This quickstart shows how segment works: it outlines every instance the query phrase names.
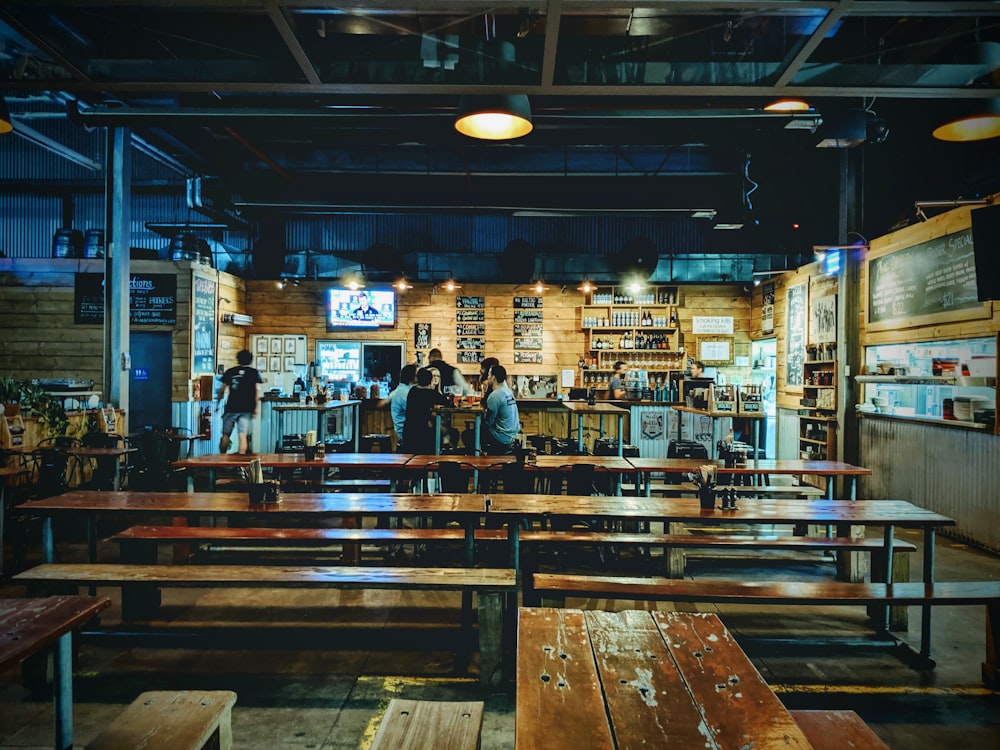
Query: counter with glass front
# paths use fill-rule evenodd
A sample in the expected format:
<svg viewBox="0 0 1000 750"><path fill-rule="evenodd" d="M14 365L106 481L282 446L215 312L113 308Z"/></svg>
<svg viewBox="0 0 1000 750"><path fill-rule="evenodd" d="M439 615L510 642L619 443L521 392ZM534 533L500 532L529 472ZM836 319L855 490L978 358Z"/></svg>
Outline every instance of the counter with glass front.
<svg viewBox="0 0 1000 750"><path fill-rule="evenodd" d="M864 374L857 377L860 401L857 410L864 416L910 419L996 432L997 341L996 337L868 346L865 350Z"/></svg>

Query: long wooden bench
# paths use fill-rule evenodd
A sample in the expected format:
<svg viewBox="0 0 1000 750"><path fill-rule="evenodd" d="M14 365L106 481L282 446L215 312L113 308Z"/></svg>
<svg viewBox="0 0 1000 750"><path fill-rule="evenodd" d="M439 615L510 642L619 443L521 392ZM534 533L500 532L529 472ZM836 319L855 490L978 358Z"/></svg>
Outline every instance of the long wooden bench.
<svg viewBox="0 0 1000 750"><path fill-rule="evenodd" d="M479 750L484 710L484 702L480 701L454 702L392 699L382 719L370 750L425 750L430 747L436 750Z"/></svg>
<svg viewBox="0 0 1000 750"><path fill-rule="evenodd" d="M483 683L495 684L500 680L504 613L507 607L506 597L516 591L516 573L513 569L493 568L445 568L317 566L98 564L43 564L14 576L18 583L47 587L60 586L129 586L209 588L276 588L413 590L458 591L465 594L477 593L480 678ZM471 629L471 616L463 605L462 626ZM123 594L122 619L141 614L127 611L127 600Z"/></svg>
<svg viewBox="0 0 1000 750"><path fill-rule="evenodd" d="M784 497L821 498L825 496L825 491L811 485L738 485L734 487L740 497L752 496L757 497ZM650 494L663 494L697 496L699 487L692 483L651 483L650 488Z"/></svg>
<svg viewBox="0 0 1000 750"><path fill-rule="evenodd" d="M236 693L229 691L151 691L143 693L131 704L87 746L87 750L124 750L134 748L151 750L232 750L231 710L237 699Z"/></svg>
<svg viewBox="0 0 1000 750"><path fill-rule="evenodd" d="M843 750L848 747L852 750L889 750L888 746L878 737L856 712L848 710L791 710L790 713L815 750Z"/></svg>
<svg viewBox="0 0 1000 750"><path fill-rule="evenodd" d="M656 577L624 577L537 573L533 575L535 589L545 606L565 606L566 597L573 597L726 604L855 605L986 605L986 658L982 666L983 681L994 686L1000 677L998 658L1000 643L1000 581L861 583L826 582L745 582L726 580L697 580ZM920 655L928 666L933 666L927 632L922 632Z"/></svg>
<svg viewBox="0 0 1000 750"><path fill-rule="evenodd" d="M160 543L217 545L216 551L234 548L248 550L259 544L263 549L280 548L287 551L300 547L314 555L317 550L336 545L343 552L350 550L351 555L343 557L346 564L358 564L360 557L356 550L357 545L456 544L465 542L465 531L459 528L425 529L343 528L327 529L298 529L158 526L133 526L110 538L122 545L122 558L124 562L153 564L157 561L156 545ZM531 573L539 569L537 554L542 547L558 545L635 546L660 546L667 549L710 549L822 551L832 552L867 551L873 555L872 573L884 569L883 541L878 538L799 537L770 534L738 535L712 534L654 534L586 531L524 530L519 535L521 544L527 551L519 550L516 566L525 571L523 591L526 604L537 604L537 599L531 588ZM895 541L893 549L893 580L906 582L910 577L909 554L916 551L915 545L904 541ZM473 531L475 542L506 543L507 530L478 528ZM908 613L905 607L894 607L890 609L889 626L894 632L908 629ZM683 575L684 569L672 569L673 556L664 553L665 573L673 578Z"/></svg>

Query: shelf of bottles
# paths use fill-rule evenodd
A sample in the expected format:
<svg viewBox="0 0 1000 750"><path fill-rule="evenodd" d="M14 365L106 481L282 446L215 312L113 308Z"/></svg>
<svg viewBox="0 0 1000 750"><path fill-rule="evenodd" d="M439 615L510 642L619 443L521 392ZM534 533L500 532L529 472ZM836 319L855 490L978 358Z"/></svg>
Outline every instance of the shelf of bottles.
<svg viewBox="0 0 1000 750"><path fill-rule="evenodd" d="M806 359L803 365L803 396L800 404L805 408L799 415L799 456L805 460L835 460L837 455L836 440L837 421L835 414L837 407L837 369L836 365L837 345L832 343L808 345L806 352Z"/></svg>
<svg viewBox="0 0 1000 750"><path fill-rule="evenodd" d="M581 312L581 326L588 335L587 345L590 352L625 352L636 351L661 352L674 351L679 348L679 330L677 304L679 289L675 286L656 286L637 292L629 291L622 287L599 288L592 293L589 304L583 306Z"/></svg>

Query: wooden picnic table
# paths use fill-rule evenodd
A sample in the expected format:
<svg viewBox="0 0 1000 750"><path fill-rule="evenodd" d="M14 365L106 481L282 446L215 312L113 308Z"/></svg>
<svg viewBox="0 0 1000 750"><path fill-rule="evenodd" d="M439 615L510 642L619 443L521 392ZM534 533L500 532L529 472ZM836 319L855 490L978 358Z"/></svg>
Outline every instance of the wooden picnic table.
<svg viewBox="0 0 1000 750"><path fill-rule="evenodd" d="M848 484L847 494L850 499L856 498L856 479L860 476L871 476L871 469L839 461L782 459L770 459L748 460L745 466L733 467L725 467L721 461L698 459L664 458L628 458L628 462L644 477L645 494L650 494L649 475L655 472L678 473L697 472L701 465L709 464L715 466L718 475L729 476L748 475L758 477L768 475L811 475L828 478L843 477ZM833 482L827 482L827 499L833 500Z"/></svg>
<svg viewBox="0 0 1000 750"><path fill-rule="evenodd" d="M54 736L53 747L57 750L66 750L73 747L72 632L111 604L107 597L54 596L39 598L0 599L0 670L16 664L50 646L54 648Z"/></svg>
<svg viewBox="0 0 1000 750"><path fill-rule="evenodd" d="M514 517L506 522L511 555L515 567L520 556L519 528L527 520L555 517L590 519L653 521L711 524L752 524L831 525L837 527L837 536L850 536L850 526L882 525L885 553L881 581L893 581L893 550L896 526L923 530L923 579L926 584L934 581L934 548L937 527L955 526L954 519L902 500L881 500L859 501L846 500L758 499L744 501L734 510L703 510L697 498L665 498L503 494L489 494L491 515ZM931 606L924 606L922 612L923 633L929 638L931 627Z"/></svg>
<svg viewBox="0 0 1000 750"><path fill-rule="evenodd" d="M187 491L194 491L194 481L193 472L197 470L208 470L210 488L215 488L216 472L220 469L235 469L247 467L253 459L259 460L263 468L280 469L292 469L296 468L309 469L361 469L384 470L402 469L411 457L409 454L387 453L351 453L329 452L307 459L303 453L227 454L208 454L176 461L171 465L187 470Z"/></svg>
<svg viewBox="0 0 1000 750"><path fill-rule="evenodd" d="M515 750L563 750L567 748L614 750L621 748L707 748L711 750L811 750L811 743L715 614L632 611L616 612L521 608L518 613L517 640Z"/></svg>

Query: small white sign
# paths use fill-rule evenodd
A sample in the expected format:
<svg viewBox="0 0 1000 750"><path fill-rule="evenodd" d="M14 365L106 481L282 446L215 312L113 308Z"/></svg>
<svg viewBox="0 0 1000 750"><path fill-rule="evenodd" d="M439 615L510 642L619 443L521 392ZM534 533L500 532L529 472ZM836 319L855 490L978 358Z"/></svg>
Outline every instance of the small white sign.
<svg viewBox="0 0 1000 750"><path fill-rule="evenodd" d="M571 369L563 369L561 372L561 386L565 388L572 388L575 383L575 371Z"/></svg>
<svg viewBox="0 0 1000 750"><path fill-rule="evenodd" d="M695 334L733 334L734 330L734 318L731 316L693 316L692 321L692 332Z"/></svg>

